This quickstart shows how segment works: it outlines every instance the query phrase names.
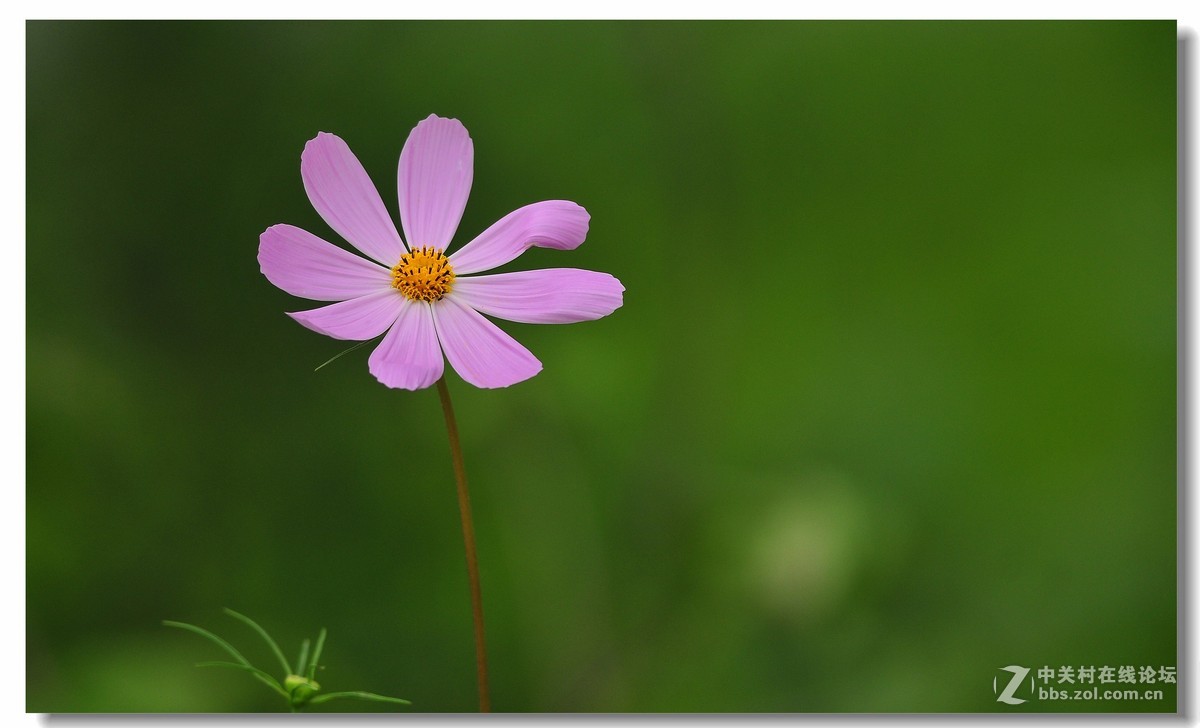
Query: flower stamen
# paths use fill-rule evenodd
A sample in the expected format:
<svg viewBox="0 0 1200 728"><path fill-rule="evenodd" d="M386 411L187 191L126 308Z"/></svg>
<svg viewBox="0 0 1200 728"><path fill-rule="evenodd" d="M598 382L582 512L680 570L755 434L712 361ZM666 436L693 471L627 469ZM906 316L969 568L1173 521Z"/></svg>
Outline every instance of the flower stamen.
<svg viewBox="0 0 1200 728"><path fill-rule="evenodd" d="M455 276L448 259L442 251L430 246L416 248L402 256L398 264L391 269L392 285L410 300L430 302L438 300L450 292Z"/></svg>

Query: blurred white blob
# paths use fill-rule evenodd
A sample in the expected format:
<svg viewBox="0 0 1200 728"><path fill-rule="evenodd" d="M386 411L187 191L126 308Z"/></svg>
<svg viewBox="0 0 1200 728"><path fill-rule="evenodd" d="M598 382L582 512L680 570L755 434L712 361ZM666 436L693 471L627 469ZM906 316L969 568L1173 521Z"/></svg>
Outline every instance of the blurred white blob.
<svg viewBox="0 0 1200 728"><path fill-rule="evenodd" d="M870 545L869 506L844 476L826 473L815 477L797 478L784 495L770 502L758 518L757 534L750 539L746 572L752 594L766 610L780 617L802 624L818 620L839 606L862 566Z"/></svg>

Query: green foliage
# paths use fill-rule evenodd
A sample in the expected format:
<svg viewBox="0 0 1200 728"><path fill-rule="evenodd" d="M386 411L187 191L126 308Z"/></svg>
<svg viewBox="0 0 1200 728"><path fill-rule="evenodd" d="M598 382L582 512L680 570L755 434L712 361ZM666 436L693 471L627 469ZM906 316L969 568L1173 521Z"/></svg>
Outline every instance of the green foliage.
<svg viewBox="0 0 1200 728"><path fill-rule="evenodd" d="M337 699L355 699L363 701L410 705L410 701L362 691L347 691L319 694L320 686L314 679L317 669L325 669L319 665L320 656L326 637L326 630L321 628L311 660L307 660L309 642L307 638L303 640L297 670L300 674L294 674L277 642L257 623L248 617L226 607L225 613L247 625L261 637L280 661L285 675L282 684L268 673L255 667L237 650L228 642L209 631L191 624L167 620L162 621L164 625L189 631L204 637L220 647L234 657L237 662L209 661L197 663L196 667L217 667L245 671L286 699L292 712L301 712L309 705L315 705Z"/></svg>

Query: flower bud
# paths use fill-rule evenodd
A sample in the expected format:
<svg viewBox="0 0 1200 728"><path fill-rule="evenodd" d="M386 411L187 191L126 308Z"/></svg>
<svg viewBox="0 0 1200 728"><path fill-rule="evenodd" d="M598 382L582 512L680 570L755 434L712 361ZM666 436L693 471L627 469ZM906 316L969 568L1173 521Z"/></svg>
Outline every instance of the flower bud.
<svg viewBox="0 0 1200 728"><path fill-rule="evenodd" d="M284 681L284 687L291 697L291 701L294 706L303 706L320 688L319 684L315 681L311 680L299 675L291 674L286 677Z"/></svg>

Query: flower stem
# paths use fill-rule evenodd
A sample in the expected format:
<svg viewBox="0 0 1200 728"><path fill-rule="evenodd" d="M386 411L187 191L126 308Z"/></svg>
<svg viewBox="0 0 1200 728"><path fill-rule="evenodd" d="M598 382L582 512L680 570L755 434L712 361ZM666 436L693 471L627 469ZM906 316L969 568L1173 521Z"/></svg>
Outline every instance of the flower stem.
<svg viewBox="0 0 1200 728"><path fill-rule="evenodd" d="M471 593L474 627L480 712L486 713L491 711L488 681L483 609L475 537L465 470L461 447L456 422L445 378L443 377L436 382L445 418L457 485L457 490Z"/></svg>

